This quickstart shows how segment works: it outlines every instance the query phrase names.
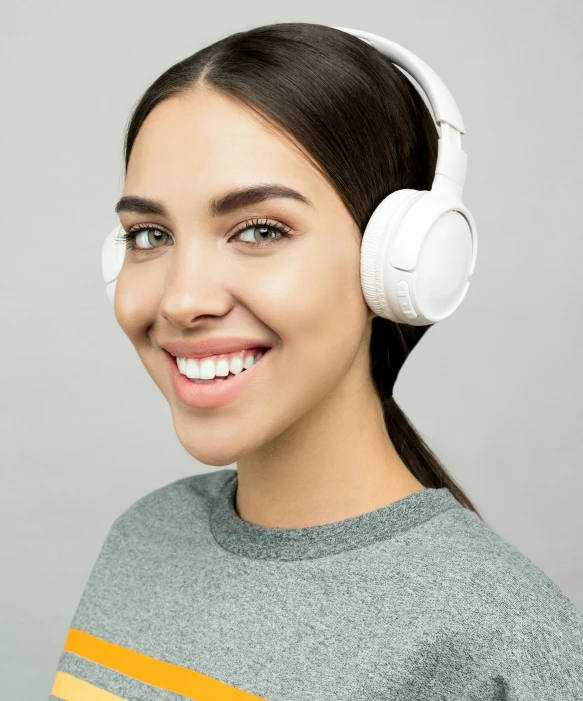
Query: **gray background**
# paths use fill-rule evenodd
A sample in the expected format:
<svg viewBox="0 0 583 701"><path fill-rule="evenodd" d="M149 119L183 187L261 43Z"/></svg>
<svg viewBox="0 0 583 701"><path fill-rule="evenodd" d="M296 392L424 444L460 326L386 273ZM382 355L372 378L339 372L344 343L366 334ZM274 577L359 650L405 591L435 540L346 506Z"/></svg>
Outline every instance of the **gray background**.
<svg viewBox="0 0 583 701"><path fill-rule="evenodd" d="M470 158L464 200L475 216L479 234L478 262L468 296L452 318L433 327L408 360L396 386L396 399L493 528L542 568L578 607L583 609L581 349L582 345L581 131L582 3L573 1L500 1L335 2L295 0L292 11L274 2L176 2L22 2L3 3L0 20L2 90L0 126L2 257L2 324L1 497L2 569L0 698L47 698L52 685L57 661L82 590L113 520L140 496L186 475L218 469L196 462L181 446L173 430L170 409L116 321L100 275L102 239L118 221L113 208L123 189L122 139L130 111L145 89L170 65L227 34L267 23L300 21L359 28L386 36L416 53L440 75L458 102L468 132L462 143Z"/></svg>

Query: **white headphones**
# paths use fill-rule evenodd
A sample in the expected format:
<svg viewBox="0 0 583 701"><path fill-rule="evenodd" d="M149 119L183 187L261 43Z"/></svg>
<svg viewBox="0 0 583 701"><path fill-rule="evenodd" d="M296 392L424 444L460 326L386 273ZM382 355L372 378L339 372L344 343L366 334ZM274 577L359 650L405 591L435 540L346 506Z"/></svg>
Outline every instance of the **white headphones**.
<svg viewBox="0 0 583 701"><path fill-rule="evenodd" d="M362 30L333 27L353 35L370 44L394 63L404 69L418 82L429 100L440 133L435 175L430 192L411 189L397 190L381 201L368 222L362 239L360 271L363 294L370 309L379 316L399 323L420 326L436 323L449 317L462 302L468 290L477 255L477 229L473 216L462 202L467 166L467 154L461 149L461 135L465 133L463 121L455 100L439 76L423 61L405 48L385 38ZM125 242L116 239L123 229L119 224L106 238L102 250L102 270L109 299L113 303L117 279L122 267L126 249Z"/></svg>

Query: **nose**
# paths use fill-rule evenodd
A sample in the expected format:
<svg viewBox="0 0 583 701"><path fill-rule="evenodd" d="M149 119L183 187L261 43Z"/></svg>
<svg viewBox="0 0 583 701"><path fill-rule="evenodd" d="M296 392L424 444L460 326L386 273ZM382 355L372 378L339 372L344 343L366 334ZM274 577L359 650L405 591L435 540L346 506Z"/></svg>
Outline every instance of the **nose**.
<svg viewBox="0 0 583 701"><path fill-rule="evenodd" d="M179 251L173 250L164 281L164 287L160 305L160 315L178 328L185 328L201 317L210 316L221 316L227 313L232 305L232 296L227 287L227 270L224 253L216 246L196 242Z"/></svg>

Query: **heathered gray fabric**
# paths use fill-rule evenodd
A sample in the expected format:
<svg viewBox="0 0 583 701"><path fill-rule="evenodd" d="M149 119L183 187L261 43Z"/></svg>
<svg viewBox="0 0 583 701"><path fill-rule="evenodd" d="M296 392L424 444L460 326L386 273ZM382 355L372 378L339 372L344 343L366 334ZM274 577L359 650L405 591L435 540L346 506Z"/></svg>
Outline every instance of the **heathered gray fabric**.
<svg viewBox="0 0 583 701"><path fill-rule="evenodd" d="M166 691L68 652L61 653L57 669L129 701L158 701L232 699L237 688L270 701L583 701L583 615L543 571L472 513L460 505L448 489L426 489L370 513L327 525L298 529L267 529L241 521L234 508L237 470L226 469L180 479L141 498L116 519L98 556L70 627L151 657L189 669L224 683L225 695L205 695L194 688L186 696Z"/></svg>

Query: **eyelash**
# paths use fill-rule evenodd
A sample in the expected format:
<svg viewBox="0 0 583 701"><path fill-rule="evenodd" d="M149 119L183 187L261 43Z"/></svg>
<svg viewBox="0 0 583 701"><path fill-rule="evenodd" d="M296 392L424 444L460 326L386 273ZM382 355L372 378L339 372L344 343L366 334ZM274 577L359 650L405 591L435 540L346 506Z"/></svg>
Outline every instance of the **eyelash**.
<svg viewBox="0 0 583 701"><path fill-rule="evenodd" d="M271 224L266 220L253 219L246 222L233 234L229 240L234 238L247 229L256 227L261 228L266 228L277 231L281 234L281 238L277 239L272 239L262 242L242 242L247 245L260 248L271 245L283 238L291 238L290 229L277 222ZM143 252L149 250L153 250L160 247L154 246L145 249L136 247L133 243L138 233L143 230L153 230L160 231L168 235L166 231L156 226L148 224L139 224L127 231L124 228L121 233L114 239L119 243L125 243L128 249Z"/></svg>

